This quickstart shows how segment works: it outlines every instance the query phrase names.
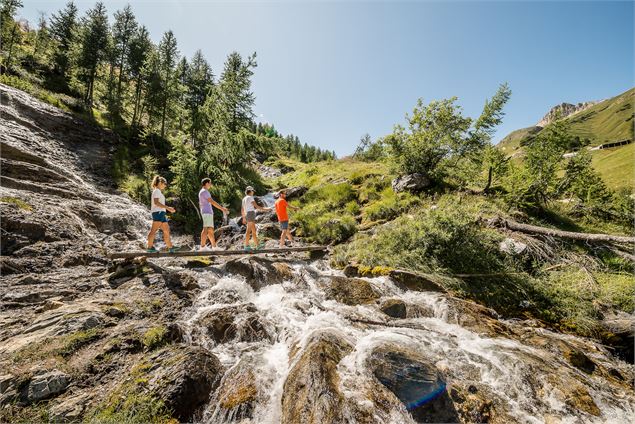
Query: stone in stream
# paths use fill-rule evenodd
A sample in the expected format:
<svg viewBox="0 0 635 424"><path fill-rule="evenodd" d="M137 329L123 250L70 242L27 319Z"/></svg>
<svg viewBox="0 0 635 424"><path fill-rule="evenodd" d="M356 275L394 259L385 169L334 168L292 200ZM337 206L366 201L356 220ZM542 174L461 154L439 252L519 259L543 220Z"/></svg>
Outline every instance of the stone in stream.
<svg viewBox="0 0 635 424"><path fill-rule="evenodd" d="M336 371L337 365L343 357L351 351L353 347L343 337L332 331L324 330L312 335L305 348L299 352L295 352L297 356L284 384L282 399L282 424L294 423L313 424L338 423L345 422L343 407L345 400L339 389L339 378Z"/></svg>
<svg viewBox="0 0 635 424"><path fill-rule="evenodd" d="M407 310L405 302L399 299L385 299L380 305L380 309L387 315L393 318L407 318Z"/></svg>
<svg viewBox="0 0 635 424"><path fill-rule="evenodd" d="M254 305L250 303L235 305L217 308L210 311L201 317L197 322L206 332L211 339L218 343L225 343L236 339L242 341L250 342L264 340L271 340L272 336L267 328L265 320L259 316Z"/></svg>
<svg viewBox="0 0 635 424"><path fill-rule="evenodd" d="M379 299L380 295L367 280L356 278L351 278L335 276L330 276L326 284L325 291L326 297L348 305L369 304Z"/></svg>
<svg viewBox="0 0 635 424"><path fill-rule="evenodd" d="M257 291L268 285L281 283L286 280L290 280L294 278L295 274L292 268L288 265L282 262L275 262L265 258L248 256L243 258L235 259L226 262L224 266L224 270L229 273L243 276L252 288Z"/></svg>
<svg viewBox="0 0 635 424"><path fill-rule="evenodd" d="M442 286L426 277L416 273L400 270L391 270L389 276L400 288L409 290L424 291L447 292Z"/></svg>
<svg viewBox="0 0 635 424"><path fill-rule="evenodd" d="M150 371L152 378L148 383L148 390L159 398L163 400L166 406L173 411L173 416L181 422L190 422L195 414L209 399L210 394L218 385L223 374L224 370L217 357L202 347L194 346L180 346L164 349L153 355L150 359L153 366Z"/></svg>
<svg viewBox="0 0 635 424"><path fill-rule="evenodd" d="M210 418L204 421L212 422L225 421L226 416L239 420L252 418L253 410L258 397L258 389L256 385L256 378L252 363L247 357L243 357L236 365L226 372L222 379L211 405L214 409L213 414Z"/></svg>
<svg viewBox="0 0 635 424"><path fill-rule="evenodd" d="M389 345L376 348L366 362L377 380L395 394L407 408L417 422L458 422L458 417L456 409L446 390L446 383L435 366L423 357L414 352L402 349L396 346Z"/></svg>

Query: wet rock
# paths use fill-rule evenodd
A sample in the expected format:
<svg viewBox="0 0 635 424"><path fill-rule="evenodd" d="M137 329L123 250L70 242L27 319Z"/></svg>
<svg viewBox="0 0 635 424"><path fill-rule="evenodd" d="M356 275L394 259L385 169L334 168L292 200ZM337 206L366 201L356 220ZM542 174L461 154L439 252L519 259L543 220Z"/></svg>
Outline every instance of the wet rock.
<svg viewBox="0 0 635 424"><path fill-rule="evenodd" d="M254 371L247 359L241 359L238 364L229 370L224 376L217 391L216 400L217 406L220 408L210 422L222 420L215 420L221 416L227 417L229 416L239 420L251 418L256 401L258 397L258 391Z"/></svg>
<svg viewBox="0 0 635 424"><path fill-rule="evenodd" d="M596 367L595 363L590 359L581 351L574 350L565 353L565 356L572 365L588 374L592 374Z"/></svg>
<svg viewBox="0 0 635 424"><path fill-rule="evenodd" d="M237 340L249 342L264 340L270 340L271 336L264 320L258 315L257 310L254 305L250 303L228 306L211 310L197 321L203 327L209 337L218 343L225 343L232 340Z"/></svg>
<svg viewBox="0 0 635 424"><path fill-rule="evenodd" d="M279 225L275 223L266 223L264 224L259 224L258 229L259 241L261 237L262 238L279 239L281 234L281 231Z"/></svg>
<svg viewBox="0 0 635 424"><path fill-rule="evenodd" d="M0 375L0 406L14 401L18 397L19 393L18 394L19 379L15 376L11 374Z"/></svg>
<svg viewBox="0 0 635 424"><path fill-rule="evenodd" d="M603 329L602 340L605 344L609 345L621 359L632 364L635 359L635 314L628 314L622 311L605 311L603 315L603 319L599 322Z"/></svg>
<svg viewBox="0 0 635 424"><path fill-rule="evenodd" d="M344 398L339 389L339 379L336 369L341 359L352 350L352 346L337 333L330 331L322 331L314 334L299 355L291 369L284 384L282 399L282 423L302 423L311 424L340 423L346 421L343 412Z"/></svg>
<svg viewBox="0 0 635 424"><path fill-rule="evenodd" d="M333 276L329 278L325 291L326 297L348 305L369 304L381 297L368 281L362 279Z"/></svg>
<svg viewBox="0 0 635 424"><path fill-rule="evenodd" d="M385 299L380 305L380 309L387 315L394 318L406 318L407 314L407 310L405 302L399 299Z"/></svg>
<svg viewBox="0 0 635 424"><path fill-rule="evenodd" d="M70 383L71 380L69 375L57 370L35 375L30 382L28 388L27 397L30 402L34 402L54 396L64 392Z"/></svg>
<svg viewBox="0 0 635 424"><path fill-rule="evenodd" d="M217 357L202 347L189 347L169 348L161 351L149 358L154 365L152 371L153 376L148 385L151 392L164 401L166 406L173 411L174 417L183 422L190 422L193 416L209 399L210 394L218 385L224 371L223 367Z"/></svg>
<svg viewBox="0 0 635 424"><path fill-rule="evenodd" d="M357 265L349 264L348 263L343 270L344 275L347 277L351 278L358 277L360 276L359 272L359 268Z"/></svg>
<svg viewBox="0 0 635 424"><path fill-rule="evenodd" d="M499 422L503 423L508 422L513 422L513 420L509 419L502 414L498 414L494 407L492 400L486 398L476 386L471 384L466 388L464 384L455 384L450 391L450 397L455 407L460 418L459 422L472 423L478 423Z"/></svg>
<svg viewBox="0 0 635 424"><path fill-rule="evenodd" d="M411 272L400 270L391 270L389 276L400 288L409 290L424 291L446 292L446 290L439 284L422 275Z"/></svg>
<svg viewBox="0 0 635 424"><path fill-rule="evenodd" d="M418 173L415 173L407 175L401 176L393 180L391 184L394 191L399 192L407 191L415 193L419 192L426 188L430 186L430 181L425 175Z"/></svg>
<svg viewBox="0 0 635 424"><path fill-rule="evenodd" d="M243 276L251 287L256 291L268 285L280 283L293 277L291 268L277 265L277 263L264 258L254 257L250 256L232 260L225 263L224 270L229 273Z"/></svg>
<svg viewBox="0 0 635 424"><path fill-rule="evenodd" d="M269 224L278 222L276 213L273 211L264 212L258 211L256 215L256 224ZM264 225L262 226L258 225L258 230L259 236L262 232L264 236Z"/></svg>
<svg viewBox="0 0 635 424"><path fill-rule="evenodd" d="M433 364L415 352L403 350L396 346L389 345L378 348L370 355L367 363L373 374L379 381L397 396L410 412L417 422L458 422L458 417L456 409L446 390L446 384L440 373Z"/></svg>

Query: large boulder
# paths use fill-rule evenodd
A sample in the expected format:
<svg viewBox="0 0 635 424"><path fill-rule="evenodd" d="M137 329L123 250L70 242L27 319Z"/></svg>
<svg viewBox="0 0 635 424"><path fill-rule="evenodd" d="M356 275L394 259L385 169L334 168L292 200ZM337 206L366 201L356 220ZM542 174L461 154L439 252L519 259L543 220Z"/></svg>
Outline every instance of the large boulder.
<svg viewBox="0 0 635 424"><path fill-rule="evenodd" d="M295 187L287 188L286 191L286 199L289 200L302 197L308 190L308 188L304 186L297 186Z"/></svg>
<svg viewBox="0 0 635 424"><path fill-rule="evenodd" d="M404 175L398 177L392 181L392 187L395 192L400 192L407 191L415 193L421 191L426 188L430 186L431 182L425 175L418 173L414 173L412 174Z"/></svg>
<svg viewBox="0 0 635 424"><path fill-rule="evenodd" d="M258 389L256 383L256 375L253 366L247 358L243 357L236 365L226 372L222 379L212 404L213 411L213 415L204 421L217 422L224 421L224 417L232 417L237 420L248 419L252 418L253 410L259 395Z"/></svg>
<svg viewBox="0 0 635 424"><path fill-rule="evenodd" d="M31 380L28 387L27 397L30 402L34 402L52 397L64 392L71 382L70 376L58 370L52 370L52 371L36 374Z"/></svg>
<svg viewBox="0 0 635 424"><path fill-rule="evenodd" d="M367 280L356 278L351 278L336 276L332 276L328 278L325 290L327 298L332 299L344 304L350 305L367 304L372 303L379 299L380 295Z"/></svg>
<svg viewBox="0 0 635 424"><path fill-rule="evenodd" d="M392 299L387 299L381 302L380 309L387 315L393 318L397 318L402 319L407 317L407 308L405 302L399 299L394 299L390 298Z"/></svg>
<svg viewBox="0 0 635 424"><path fill-rule="evenodd" d="M273 284L277 284L294 278L294 273L293 269L283 262L276 262L263 258L252 256L248 256L237 259L231 260L225 263L224 270L229 273L233 274L237 274L244 277L249 285L256 291L266 286Z"/></svg>
<svg viewBox="0 0 635 424"><path fill-rule="evenodd" d="M271 340L271 335L266 321L260 317L255 306L251 303L221 307L210 311L201 317L197 322L206 333L208 337L218 343L225 343L229 341L237 339L241 341L250 342L265 340Z"/></svg>
<svg viewBox="0 0 635 424"><path fill-rule="evenodd" d="M163 401L167 407L173 411L173 415L181 422L190 422L195 413L209 400L210 393L218 386L224 370L217 357L202 347L194 346L176 348L168 348L158 352L150 358L154 365L151 371L153 378L148 382L150 392Z"/></svg>
<svg viewBox="0 0 635 424"><path fill-rule="evenodd" d="M352 345L335 332L329 331L322 331L314 334L296 359L290 371L284 384L282 399L282 423L322 424L327 423L340 423L346 421L343 411L345 400L339 388L339 378L337 372L337 366L341 359L352 350Z"/></svg>
<svg viewBox="0 0 635 424"><path fill-rule="evenodd" d="M633 363L635 356L635 314L629 314L622 311L615 311L611 310L603 312L603 318L600 322L603 330L602 338L605 344L609 344L620 358L630 363Z"/></svg>
<svg viewBox="0 0 635 424"><path fill-rule="evenodd" d="M386 345L375 349L367 360L367 364L377 380L397 396L410 412L417 422L458 422L458 415L453 403L446 390L446 384L442 376L433 364L418 353L400 348L392 345Z"/></svg>
<svg viewBox="0 0 635 424"><path fill-rule="evenodd" d="M389 276L398 287L407 290L444 292L447 292L441 285L427 277L416 273L400 270L391 270Z"/></svg>

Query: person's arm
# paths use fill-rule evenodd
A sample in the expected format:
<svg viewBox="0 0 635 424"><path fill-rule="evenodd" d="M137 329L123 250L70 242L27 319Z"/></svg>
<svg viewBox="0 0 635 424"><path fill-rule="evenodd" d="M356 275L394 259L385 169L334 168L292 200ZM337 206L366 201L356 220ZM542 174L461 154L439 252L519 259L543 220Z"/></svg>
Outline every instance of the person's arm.
<svg viewBox="0 0 635 424"><path fill-rule="evenodd" d="M166 205L162 204L156 196L154 199L153 197L154 203L154 205L161 208L164 208L172 213L176 212L175 211L175 209Z"/></svg>
<svg viewBox="0 0 635 424"><path fill-rule="evenodd" d="M272 209L273 208L269 208L261 207L260 204L259 206L255 200L253 202L254 207L258 210L265 211L271 211Z"/></svg>
<svg viewBox="0 0 635 424"><path fill-rule="evenodd" d="M213 206L222 211L226 213L229 213L229 209L227 208L226 208L215 201L211 198L208 198L208 202Z"/></svg>

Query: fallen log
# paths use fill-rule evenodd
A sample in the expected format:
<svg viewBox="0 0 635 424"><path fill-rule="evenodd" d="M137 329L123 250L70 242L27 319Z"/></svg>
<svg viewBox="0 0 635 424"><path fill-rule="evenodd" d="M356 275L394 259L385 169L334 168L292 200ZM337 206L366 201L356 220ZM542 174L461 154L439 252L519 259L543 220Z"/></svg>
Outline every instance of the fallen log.
<svg viewBox="0 0 635 424"><path fill-rule="evenodd" d="M589 242L609 242L635 244L635 237L611 235L607 234L583 233L566 231L550 228L526 224L498 217L488 220L488 225L493 227L506 228L515 231L531 234L536 234L556 237Z"/></svg>
<svg viewBox="0 0 635 424"><path fill-rule="evenodd" d="M163 252L149 253L144 251L122 252L116 252L108 254L109 259L119 259L139 257L153 258L158 257L162 257L215 256L248 255L254 255L272 253L307 252L323 251L327 250L327 246L307 246L303 247L275 248L252 250L244 250L240 249L232 250L202 251L178 251L171 253L164 251Z"/></svg>

